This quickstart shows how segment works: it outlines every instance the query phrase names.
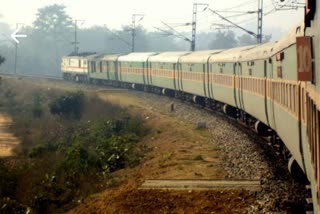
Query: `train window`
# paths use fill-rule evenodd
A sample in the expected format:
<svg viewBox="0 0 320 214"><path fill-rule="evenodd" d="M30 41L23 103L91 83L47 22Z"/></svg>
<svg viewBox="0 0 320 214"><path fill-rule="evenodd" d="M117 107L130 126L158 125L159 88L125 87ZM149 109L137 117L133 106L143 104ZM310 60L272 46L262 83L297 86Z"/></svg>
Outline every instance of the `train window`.
<svg viewBox="0 0 320 214"><path fill-rule="evenodd" d="M276 61L283 61L285 56L284 52L280 52L276 54Z"/></svg>
<svg viewBox="0 0 320 214"><path fill-rule="evenodd" d="M311 26L311 22L314 18L316 7L316 0L306 0L305 7L305 23L306 27L310 27Z"/></svg>
<svg viewBox="0 0 320 214"><path fill-rule="evenodd" d="M282 78L282 66L278 66L277 69L277 76L278 78Z"/></svg>
<svg viewBox="0 0 320 214"><path fill-rule="evenodd" d="M81 65L81 60L77 61L79 62L78 66L80 69Z"/></svg>
<svg viewBox="0 0 320 214"><path fill-rule="evenodd" d="M100 73L102 73L103 69L102 68L102 62L100 62L99 65L100 69Z"/></svg>

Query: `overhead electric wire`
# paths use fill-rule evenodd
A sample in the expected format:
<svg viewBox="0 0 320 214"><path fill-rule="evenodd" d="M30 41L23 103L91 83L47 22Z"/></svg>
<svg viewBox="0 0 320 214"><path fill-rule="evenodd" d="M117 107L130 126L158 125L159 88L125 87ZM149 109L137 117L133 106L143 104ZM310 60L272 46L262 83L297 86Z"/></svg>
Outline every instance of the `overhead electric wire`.
<svg viewBox="0 0 320 214"><path fill-rule="evenodd" d="M240 29L244 31L253 36L257 37L257 34L244 28L232 21L224 17L215 11L209 8L207 9L209 10L213 13L220 17L222 19L226 21Z"/></svg>
<svg viewBox="0 0 320 214"><path fill-rule="evenodd" d="M167 24L163 22L161 22L171 30L177 34L174 35L180 38L185 40L186 41L191 42L191 40L185 36L174 29L174 28Z"/></svg>
<svg viewBox="0 0 320 214"><path fill-rule="evenodd" d="M256 3L256 0L251 0L244 2L238 5L227 8L221 9L224 10L230 10L235 8L239 8L243 6L248 6L250 4Z"/></svg>
<svg viewBox="0 0 320 214"><path fill-rule="evenodd" d="M121 37L116 33L112 31L107 28L105 29L112 34L112 35L118 39L123 42L130 47L133 45Z"/></svg>

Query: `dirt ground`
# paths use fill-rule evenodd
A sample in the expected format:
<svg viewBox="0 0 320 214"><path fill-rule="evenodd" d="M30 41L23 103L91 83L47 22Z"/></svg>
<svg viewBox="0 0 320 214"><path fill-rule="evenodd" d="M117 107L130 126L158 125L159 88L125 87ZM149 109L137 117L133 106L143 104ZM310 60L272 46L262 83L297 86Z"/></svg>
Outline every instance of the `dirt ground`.
<svg viewBox="0 0 320 214"><path fill-rule="evenodd" d="M0 157L8 157L14 155L14 149L16 148L19 143L19 139L16 138L8 129L8 128L12 122L12 121L10 117L4 114L0 114Z"/></svg>
<svg viewBox="0 0 320 214"><path fill-rule="evenodd" d="M202 191L196 190L146 190L138 189L143 182L148 179L222 179L227 175L221 168L221 161L217 147L210 139L209 133L205 130L196 130L194 125L178 119L171 114L169 110L165 113L148 107L147 100L134 96L130 96L130 92L126 90L110 89L107 88L103 89L91 86L71 84L67 84L63 82L41 80L33 81L26 79L24 80L17 80L36 88L40 87L47 90L51 88L62 88L68 90L75 88L95 92L100 98L129 109L132 114L141 116L145 121L150 130L148 134L139 145L145 152L145 157L141 164L134 168L121 170L113 173L113 177L114 187L111 187L84 200L79 202L79 206L68 212L71 213L229 213L245 213L246 208L255 200L255 194L244 190ZM164 104L163 108L170 108L170 105Z"/></svg>

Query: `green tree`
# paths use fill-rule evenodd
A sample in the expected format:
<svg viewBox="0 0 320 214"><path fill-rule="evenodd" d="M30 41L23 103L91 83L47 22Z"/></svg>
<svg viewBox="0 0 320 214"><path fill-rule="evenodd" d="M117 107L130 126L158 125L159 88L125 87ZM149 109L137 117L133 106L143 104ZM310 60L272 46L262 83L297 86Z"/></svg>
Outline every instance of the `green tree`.
<svg viewBox="0 0 320 214"><path fill-rule="evenodd" d="M272 34L268 34L270 35L263 35L262 43L266 43L271 41L272 37Z"/></svg>
<svg viewBox="0 0 320 214"><path fill-rule="evenodd" d="M72 27L72 21L71 17L66 14L64 5L53 4L53 5L48 6L38 9L38 11L36 15L36 19L33 23L35 29L38 31L55 36L62 34L64 35L66 32L70 32L70 31Z"/></svg>
<svg viewBox="0 0 320 214"><path fill-rule="evenodd" d="M47 6L38 9L35 20L32 27L29 28L28 39L21 43L19 50L21 50L19 67L25 69L19 72L30 71L36 73L55 75L60 75L60 67L61 57L70 53L72 49L71 43L72 37L72 18L65 13L65 6L56 4L52 5ZM31 64L33 68L29 68Z"/></svg>
<svg viewBox="0 0 320 214"><path fill-rule="evenodd" d="M5 58L4 57L0 55L0 66L3 62L4 64Z"/></svg>
<svg viewBox="0 0 320 214"><path fill-rule="evenodd" d="M257 43L257 39L254 37L247 34L244 34L242 35L237 38L238 40L238 42L239 46L243 46L254 45Z"/></svg>
<svg viewBox="0 0 320 214"><path fill-rule="evenodd" d="M209 45L209 48L212 49L223 49L232 48L237 46L237 41L235 37L235 33L233 31L221 32L223 31L218 31L215 36L215 37Z"/></svg>

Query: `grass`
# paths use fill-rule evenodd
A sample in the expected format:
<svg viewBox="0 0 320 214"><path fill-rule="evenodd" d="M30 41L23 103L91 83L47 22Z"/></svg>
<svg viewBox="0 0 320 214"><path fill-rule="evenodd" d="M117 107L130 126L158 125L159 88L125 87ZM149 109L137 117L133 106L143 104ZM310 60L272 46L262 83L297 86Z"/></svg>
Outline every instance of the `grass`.
<svg viewBox="0 0 320 214"><path fill-rule="evenodd" d="M27 89L26 85L24 91L16 90L4 79L0 86L0 111L8 113L12 117L13 121L11 129L21 142L16 159L19 164L12 168L10 160L0 162L0 199L0 213L20 212L25 212L28 206L32 212L42 213L55 212L59 213L71 208L76 202L106 186L113 186L120 182L109 173L128 167L132 167L138 164L143 155L136 146L139 141L145 134L146 130L140 118L130 116L125 109L100 100L94 94L84 93L80 91L44 90L40 91L36 88Z"/></svg>
<svg viewBox="0 0 320 214"><path fill-rule="evenodd" d="M198 155L194 157L193 160L204 160L202 156L200 155Z"/></svg>
<svg viewBox="0 0 320 214"><path fill-rule="evenodd" d="M163 160L167 161L165 160L171 160L172 156L173 156L173 152L167 152L163 154Z"/></svg>

